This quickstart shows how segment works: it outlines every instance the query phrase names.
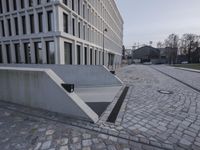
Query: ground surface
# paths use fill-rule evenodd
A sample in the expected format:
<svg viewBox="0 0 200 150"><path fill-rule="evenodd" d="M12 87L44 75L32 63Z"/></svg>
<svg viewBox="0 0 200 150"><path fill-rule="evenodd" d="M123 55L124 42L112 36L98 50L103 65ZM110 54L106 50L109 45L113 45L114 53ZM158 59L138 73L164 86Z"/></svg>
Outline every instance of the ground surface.
<svg viewBox="0 0 200 150"><path fill-rule="evenodd" d="M150 150L173 149L177 150L188 149L200 150L200 93L197 91L200 86L200 73L185 71L165 66L153 66L133 65L121 68L117 71L117 75L130 87L115 124L107 123L106 120L116 101L115 99L102 116L100 120L97 124L93 124L83 121L79 121L45 111L32 109L21 106L0 102L0 149L5 150L28 150L47 149L51 150L90 149L105 149L109 150L122 149L126 150L130 149L137 150ZM171 94L162 94L158 90L166 90L171 92Z"/></svg>
<svg viewBox="0 0 200 150"><path fill-rule="evenodd" d="M175 66L177 67L181 67L193 69L197 69L200 70L200 64L177 64Z"/></svg>

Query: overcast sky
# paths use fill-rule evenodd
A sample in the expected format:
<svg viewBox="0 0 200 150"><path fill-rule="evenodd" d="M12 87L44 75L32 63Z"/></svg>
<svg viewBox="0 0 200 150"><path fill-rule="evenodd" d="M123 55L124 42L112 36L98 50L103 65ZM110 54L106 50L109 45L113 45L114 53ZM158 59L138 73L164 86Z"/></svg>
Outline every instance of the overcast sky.
<svg viewBox="0 0 200 150"><path fill-rule="evenodd" d="M171 33L175 33L181 35L184 33L193 33L200 34L200 0L116 0L121 13L124 20L124 42L125 46L130 47L135 43L148 44L151 40L156 46L157 41L162 41Z"/></svg>

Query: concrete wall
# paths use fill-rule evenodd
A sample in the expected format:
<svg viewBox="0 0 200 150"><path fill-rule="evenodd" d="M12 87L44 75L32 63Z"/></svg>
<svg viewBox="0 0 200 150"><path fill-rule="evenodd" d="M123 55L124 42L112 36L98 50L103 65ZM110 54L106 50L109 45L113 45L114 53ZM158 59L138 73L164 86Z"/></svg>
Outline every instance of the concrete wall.
<svg viewBox="0 0 200 150"><path fill-rule="evenodd" d="M75 93L69 93L62 88L61 83L65 82L50 69L27 68L7 67L0 67L0 100L2 100L20 104L33 107L40 108L64 114L68 116L73 117L79 118L95 122L98 120L98 115L89 108Z"/></svg>
<svg viewBox="0 0 200 150"><path fill-rule="evenodd" d="M70 83L75 84L75 87L92 87L111 86L115 86L122 85L122 83L119 78L109 72L109 71L106 67L102 66L88 65L90 66L84 65L32 65L34 64L28 65L16 65L18 64L7 65L3 64L5 65L0 65L0 66L15 67L43 68L49 68L53 70L65 83Z"/></svg>

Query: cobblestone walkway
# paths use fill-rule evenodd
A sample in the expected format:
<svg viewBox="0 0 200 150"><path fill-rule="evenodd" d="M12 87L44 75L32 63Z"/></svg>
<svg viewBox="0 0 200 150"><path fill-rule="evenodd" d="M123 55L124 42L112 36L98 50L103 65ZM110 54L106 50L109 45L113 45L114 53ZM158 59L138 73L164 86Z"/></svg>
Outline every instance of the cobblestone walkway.
<svg viewBox="0 0 200 150"><path fill-rule="evenodd" d="M173 149L177 150L188 149L200 150L200 93L181 83L155 70L148 66L138 65L134 65L130 66L124 67L117 71L117 74L130 88L115 124L106 123L105 121L115 102L110 105L97 124L92 124L87 122L75 120L56 114L39 110L32 109L17 105L9 104L4 102L0 102L0 150L41 150L45 149L52 150L74 150L82 149L88 150L92 149L121 150L152 150ZM168 69L170 73L177 71L165 66L152 66L167 71ZM171 94L163 94L158 91L163 90L171 91ZM188 82L190 72L187 72L187 78L183 78L183 81ZM196 85L200 83L200 80L197 81Z"/></svg>

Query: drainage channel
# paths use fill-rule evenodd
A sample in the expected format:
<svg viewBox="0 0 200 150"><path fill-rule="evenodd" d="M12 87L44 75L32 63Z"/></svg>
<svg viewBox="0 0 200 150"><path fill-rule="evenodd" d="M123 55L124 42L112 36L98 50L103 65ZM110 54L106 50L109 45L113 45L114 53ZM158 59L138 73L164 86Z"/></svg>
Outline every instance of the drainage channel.
<svg viewBox="0 0 200 150"><path fill-rule="evenodd" d="M126 86L123 91L114 107L107 120L107 122L114 123L115 123L116 120L122 105L129 89L129 88L130 87Z"/></svg>
<svg viewBox="0 0 200 150"><path fill-rule="evenodd" d="M192 86L191 85L184 82L166 73L160 70L153 67L150 67L153 69L171 78L172 78L177 81L187 86L200 93L200 90Z"/></svg>

